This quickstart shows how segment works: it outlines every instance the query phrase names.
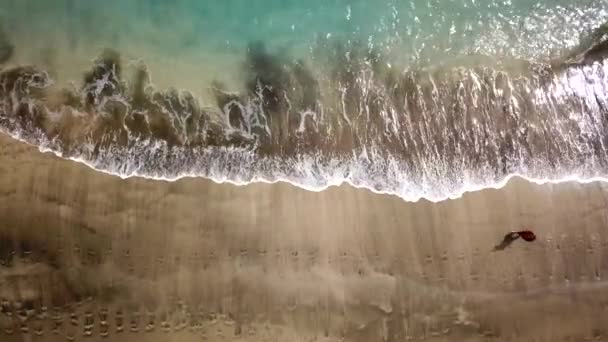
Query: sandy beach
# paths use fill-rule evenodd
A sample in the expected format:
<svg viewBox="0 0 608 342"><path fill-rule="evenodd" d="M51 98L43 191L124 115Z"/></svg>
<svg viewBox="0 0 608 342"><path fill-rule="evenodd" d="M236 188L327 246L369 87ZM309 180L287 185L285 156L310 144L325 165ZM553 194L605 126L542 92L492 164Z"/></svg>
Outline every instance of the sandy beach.
<svg viewBox="0 0 608 342"><path fill-rule="evenodd" d="M1 341L51 341L95 339L163 341L357 341L558 341L608 338L605 315L608 308L608 245L607 216L608 184L597 183L534 184L515 178L503 188L467 193L462 198L438 203L423 201L412 203L344 185L313 193L287 184L254 184L239 187L196 178L167 182L137 178L123 179L92 170L83 164L61 159L3 135L0 139L0 293L2 304L0 319ZM503 251L492 251L508 230L533 229L539 239L530 243L520 239Z"/></svg>

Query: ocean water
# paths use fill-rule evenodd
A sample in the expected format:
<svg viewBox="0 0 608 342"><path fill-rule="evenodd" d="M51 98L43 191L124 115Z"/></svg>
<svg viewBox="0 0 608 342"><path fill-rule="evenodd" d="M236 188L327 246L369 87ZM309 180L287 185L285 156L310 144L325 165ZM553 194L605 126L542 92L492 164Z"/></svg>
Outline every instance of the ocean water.
<svg viewBox="0 0 608 342"><path fill-rule="evenodd" d="M394 194L408 200L438 200L458 196L466 191L503 184L513 174L541 181L602 179L608 176L608 64L608 0L532 1L432 0L400 1L378 0L243 1L147 0L120 1L32 0L1 0L0 5L0 129L14 137L103 171L124 177L137 176L171 180L183 177L203 177L233 183L286 181L314 191L345 182L376 191Z"/></svg>

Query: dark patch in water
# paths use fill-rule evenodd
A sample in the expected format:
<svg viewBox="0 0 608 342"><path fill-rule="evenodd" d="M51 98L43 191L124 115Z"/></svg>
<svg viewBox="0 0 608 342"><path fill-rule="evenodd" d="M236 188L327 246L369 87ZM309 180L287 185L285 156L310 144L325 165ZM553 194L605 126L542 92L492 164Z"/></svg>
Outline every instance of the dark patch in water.
<svg viewBox="0 0 608 342"><path fill-rule="evenodd" d="M4 64L10 60L14 53L14 46L10 41L5 32L0 28L0 64Z"/></svg>
<svg viewBox="0 0 608 342"><path fill-rule="evenodd" d="M111 49L105 49L99 58L96 59L93 69L84 75L83 91L85 92L86 105L89 107L100 102L104 97L108 97L119 94L123 91L121 81L120 83L122 69L120 55L118 52Z"/></svg>
<svg viewBox="0 0 608 342"><path fill-rule="evenodd" d="M14 49L13 45L7 42L0 42L0 64L6 63L12 57Z"/></svg>
<svg viewBox="0 0 608 342"><path fill-rule="evenodd" d="M257 41L250 44L247 49L245 68L247 74L246 79L246 88L251 96L255 96L261 92L264 107L272 113L279 113L285 110L284 93L288 91L289 81L289 77L286 68L279 57L269 53L263 42Z"/></svg>
<svg viewBox="0 0 608 342"><path fill-rule="evenodd" d="M595 62L602 62L608 55L608 22L596 29L590 34L582 38L580 44L569 52L561 62L561 60L554 63L557 68L562 69L570 65L589 65Z"/></svg>

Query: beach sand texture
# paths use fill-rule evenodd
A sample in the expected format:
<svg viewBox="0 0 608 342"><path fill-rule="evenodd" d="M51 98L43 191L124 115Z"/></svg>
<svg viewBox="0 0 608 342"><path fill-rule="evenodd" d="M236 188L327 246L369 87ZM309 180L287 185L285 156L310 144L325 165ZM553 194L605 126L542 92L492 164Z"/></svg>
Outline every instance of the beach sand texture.
<svg viewBox="0 0 608 342"><path fill-rule="evenodd" d="M503 189L490 189L465 194L462 198L435 203L422 200L416 203L347 186L333 187L321 192L310 192L283 183L234 186L196 178L167 182L135 178L123 179L98 172L78 163L64 160L3 135L0 139L0 292L0 341L61 341L66 340L161 341L577 341L608 338L608 283L607 185L603 183L567 183L538 185L514 178ZM491 251L509 230L532 228L539 239L530 243L520 239L504 251Z"/></svg>

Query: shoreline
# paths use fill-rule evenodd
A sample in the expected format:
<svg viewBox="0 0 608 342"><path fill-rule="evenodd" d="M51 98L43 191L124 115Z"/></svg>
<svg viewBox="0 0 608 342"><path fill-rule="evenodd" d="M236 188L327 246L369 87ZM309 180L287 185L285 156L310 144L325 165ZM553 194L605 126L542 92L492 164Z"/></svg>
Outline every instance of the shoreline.
<svg viewBox="0 0 608 342"><path fill-rule="evenodd" d="M377 190L369 186L355 184L349 179L343 179L324 186L315 187L298 183L285 178L279 178L271 180L258 176L249 181L234 181L226 178L222 179L193 175L183 175L172 178L135 174L125 175L116 173L96 167L89 162L80 158L71 157L65 158L57 151L32 144L26 140L12 134L0 130L0 134L37 149L42 154L48 154L60 159L81 164L96 172L126 180L133 178L171 183L183 180L197 180L210 181L218 185L228 185L240 187L244 187L255 184L264 184L268 185L285 184L303 190L313 192L322 192L332 188L348 186L358 190L365 190L377 195L394 196L405 202L412 203L421 202L440 203L446 201L457 200L468 194L489 190L500 190L506 187L511 181L521 181L537 185L557 185L571 183L581 184L608 183L608 177L598 176L586 178L575 175L571 175L559 178L536 178L517 173L513 173L506 176L501 180L492 184L478 185L473 185L449 195L439 198L430 198L422 195L414 198L406 198L395 192Z"/></svg>
<svg viewBox="0 0 608 342"><path fill-rule="evenodd" d="M608 177L598 176L587 178L581 177L577 175L571 175L559 178L536 178L517 173L509 174L499 181L491 184L477 185L472 185L454 193L440 198L430 198L423 195L416 197L404 197L395 192L378 190L366 185L359 185L354 183L348 178L333 182L327 185L315 187L298 183L285 178L279 178L272 180L263 177L257 176L252 180L248 181L235 181L228 179L218 179L214 177L208 177L193 175L182 175L172 178L143 175L137 173L129 175L124 175L101 169L82 159L72 157L66 158L61 156L59 152L50 149L38 148L41 153L48 153L53 155L58 158L82 164L95 171L119 178L125 180L134 178L166 182L170 183L182 180L191 180L200 179L213 182L218 185L230 185L240 187L244 187L254 184L265 184L269 185L280 184L284 184L308 191L313 192L322 192L335 187L349 186L355 189L368 191L374 194L379 195L393 196L409 203L415 203L421 201L433 203L440 203L446 201L459 199L468 194L488 190L499 190L504 188L513 180L523 181L537 185L557 185L565 183L590 184L595 183L608 183ZM34 147L36 146L20 139L12 137L14 139Z"/></svg>

